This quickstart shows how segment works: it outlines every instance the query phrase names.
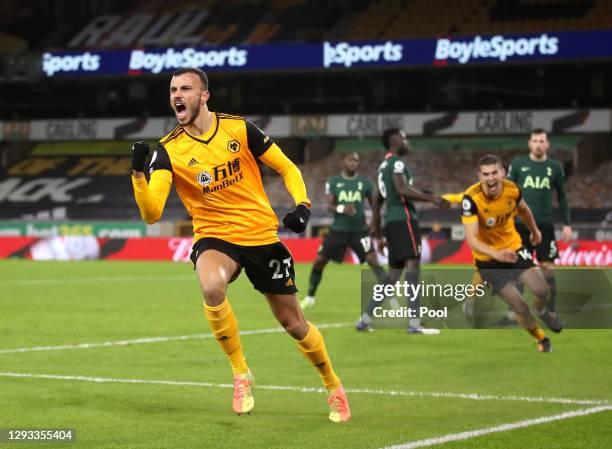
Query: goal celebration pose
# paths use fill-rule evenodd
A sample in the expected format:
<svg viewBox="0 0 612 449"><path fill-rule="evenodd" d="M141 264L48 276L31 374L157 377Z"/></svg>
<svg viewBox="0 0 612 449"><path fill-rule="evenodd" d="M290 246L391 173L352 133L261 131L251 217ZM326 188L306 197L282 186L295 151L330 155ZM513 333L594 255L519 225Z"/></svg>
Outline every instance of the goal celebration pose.
<svg viewBox="0 0 612 449"><path fill-rule="evenodd" d="M494 293L499 294L515 313L518 323L530 333L537 341L537 349L541 352L550 352L552 349L550 341L536 322L516 285L518 281L527 286L535 295L534 304L536 314L553 332L561 332L562 326L546 307L550 296L550 290L539 267L534 264L531 253L522 245L521 239L514 225L514 215L518 214L529 229L531 243L536 246L541 242L542 237L529 208L522 197L521 191L515 183L503 178L504 173L500 159L494 155L485 155L479 161L479 182L466 189L462 202L462 222L464 226L467 241L472 250L476 266L483 280L491 285Z"/></svg>
<svg viewBox="0 0 612 449"><path fill-rule="evenodd" d="M330 421L347 422L352 416L342 384L333 369L322 337L317 328L305 319L296 297L294 262L290 253L278 238L278 222L264 189L257 161L261 161L281 174L287 189L296 203L296 208L283 219L284 226L295 232L304 232L310 216L310 203L300 171L271 139L253 124L242 117L208 111L207 102L210 96L207 75L198 68L184 68L174 72L170 83L169 100L179 125L160 141L151 159L149 183L144 173L149 148L146 142L135 142L132 152L132 180L135 197L143 219L148 223L159 221L173 181L181 201L192 218L195 240L191 256L204 298L204 313L219 344L228 357L233 374L234 393L233 410L239 414L249 413L254 407L253 387L254 379L243 352L236 318L226 294L228 284L238 277L243 267L252 285L265 296L275 317L296 342L299 349L316 369L329 393Z"/></svg>

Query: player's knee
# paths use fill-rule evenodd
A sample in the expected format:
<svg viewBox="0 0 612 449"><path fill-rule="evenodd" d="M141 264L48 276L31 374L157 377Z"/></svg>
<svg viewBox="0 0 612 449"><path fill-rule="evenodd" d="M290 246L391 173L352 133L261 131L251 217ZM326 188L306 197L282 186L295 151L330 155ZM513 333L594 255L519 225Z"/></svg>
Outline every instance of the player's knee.
<svg viewBox="0 0 612 449"><path fill-rule="evenodd" d="M547 283L540 283L537 285L532 287L531 290L534 295L538 298L542 300L546 300L550 295L550 289Z"/></svg>
<svg viewBox="0 0 612 449"><path fill-rule="evenodd" d="M212 306L221 304L225 298L225 290L222 285L213 283L203 286L202 291L204 299L207 304Z"/></svg>
<svg viewBox="0 0 612 449"><path fill-rule="evenodd" d="M295 316L286 316L279 319L281 326L285 329L287 333L295 339L302 339L305 335L307 331L307 322Z"/></svg>

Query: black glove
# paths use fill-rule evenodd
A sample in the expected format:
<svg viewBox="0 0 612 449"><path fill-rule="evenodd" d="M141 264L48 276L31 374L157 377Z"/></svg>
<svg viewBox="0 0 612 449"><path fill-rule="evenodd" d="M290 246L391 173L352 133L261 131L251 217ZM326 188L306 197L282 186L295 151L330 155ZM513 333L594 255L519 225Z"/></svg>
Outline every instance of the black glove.
<svg viewBox="0 0 612 449"><path fill-rule="evenodd" d="M296 233L301 233L306 229L311 213L309 208L303 204L298 204L295 210L289 213L284 217L283 222L284 227L291 230Z"/></svg>
<svg viewBox="0 0 612 449"><path fill-rule="evenodd" d="M132 149L132 168L134 171L143 172L146 164L146 160L148 156L150 148L149 143L145 141L138 141L133 144Z"/></svg>

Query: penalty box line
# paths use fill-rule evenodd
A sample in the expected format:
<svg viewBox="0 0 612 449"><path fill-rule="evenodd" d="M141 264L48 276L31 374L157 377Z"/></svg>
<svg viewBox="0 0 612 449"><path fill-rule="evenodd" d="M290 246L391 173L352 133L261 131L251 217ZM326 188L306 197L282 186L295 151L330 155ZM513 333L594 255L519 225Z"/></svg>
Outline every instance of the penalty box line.
<svg viewBox="0 0 612 449"><path fill-rule="evenodd" d="M211 332L204 334L197 334L177 336L150 337L126 340L90 343L50 346L43 346L0 349L0 354L23 353L41 351L51 351L81 349L86 349L117 346L124 346L142 344L148 344L172 341L182 341L215 338ZM280 327L271 328L241 331L240 336L263 334L280 333L285 332L284 328ZM322 324L316 324L317 328L322 329L330 329L348 327L352 323L324 323Z"/></svg>
<svg viewBox="0 0 612 449"><path fill-rule="evenodd" d="M395 397L418 397L456 399L483 401L507 401L560 404L567 405L594 405L612 407L612 400L599 400L543 397L513 396L503 396L442 392L425 392L394 390L381 390L361 388L346 388L346 392L352 394L359 394ZM137 384L181 386L217 388L233 388L233 384L217 383L194 381L182 381L99 377L75 375L62 375L38 373L28 373L0 372L0 377L11 378L21 378L55 380L76 381L99 383ZM264 385L258 384L255 389L277 391L288 391L304 393L327 393L326 389L319 387L309 387L273 385Z"/></svg>
<svg viewBox="0 0 612 449"><path fill-rule="evenodd" d="M413 449L433 446L442 444L470 439L489 434L505 432L513 430L574 418L612 410L612 405L603 405L594 407L576 410L550 416L546 416L493 426L457 433L449 434L439 437L424 439L391 446L387 446L380 449Z"/></svg>

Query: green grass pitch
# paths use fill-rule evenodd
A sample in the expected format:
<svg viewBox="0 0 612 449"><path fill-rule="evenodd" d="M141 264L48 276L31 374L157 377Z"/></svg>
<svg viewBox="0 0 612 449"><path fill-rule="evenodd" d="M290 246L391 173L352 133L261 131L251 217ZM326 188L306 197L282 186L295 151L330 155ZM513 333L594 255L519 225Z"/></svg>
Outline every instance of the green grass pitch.
<svg viewBox="0 0 612 449"><path fill-rule="evenodd" d="M162 337L205 335L210 331L202 313L201 295L190 265L173 263L99 262L35 262L11 260L0 264L0 427L76 428L77 441L69 444L28 444L0 443L0 447L105 448L352 448L381 448L385 446L459 448L609 448L612 443L612 410L515 429L470 436L463 440L437 444L436 438L591 408L612 405L612 330L568 330L553 336L554 353L538 354L533 339L521 330L445 330L437 337L407 335L403 330L380 330L365 334L355 332L353 325L359 314L359 267L330 264L325 272L314 309L307 311L308 319L321 326L331 358L349 393L354 420L340 425L327 422L326 394L304 388L321 386L318 376L285 333L272 331L277 327L264 298L252 289L244 275L230 287L229 294L242 331L265 330L241 337L247 358L256 378L256 405L252 415L239 417L231 412L231 371L223 353L211 337L149 340L129 344L85 347L77 345ZM297 266L297 286L305 291L310 265ZM527 397L583 399L584 403L548 400L528 401ZM7 351L14 348L68 346L49 350ZM15 377L9 373L59 376L55 378ZM463 394L489 395L481 400L459 396Z"/></svg>

